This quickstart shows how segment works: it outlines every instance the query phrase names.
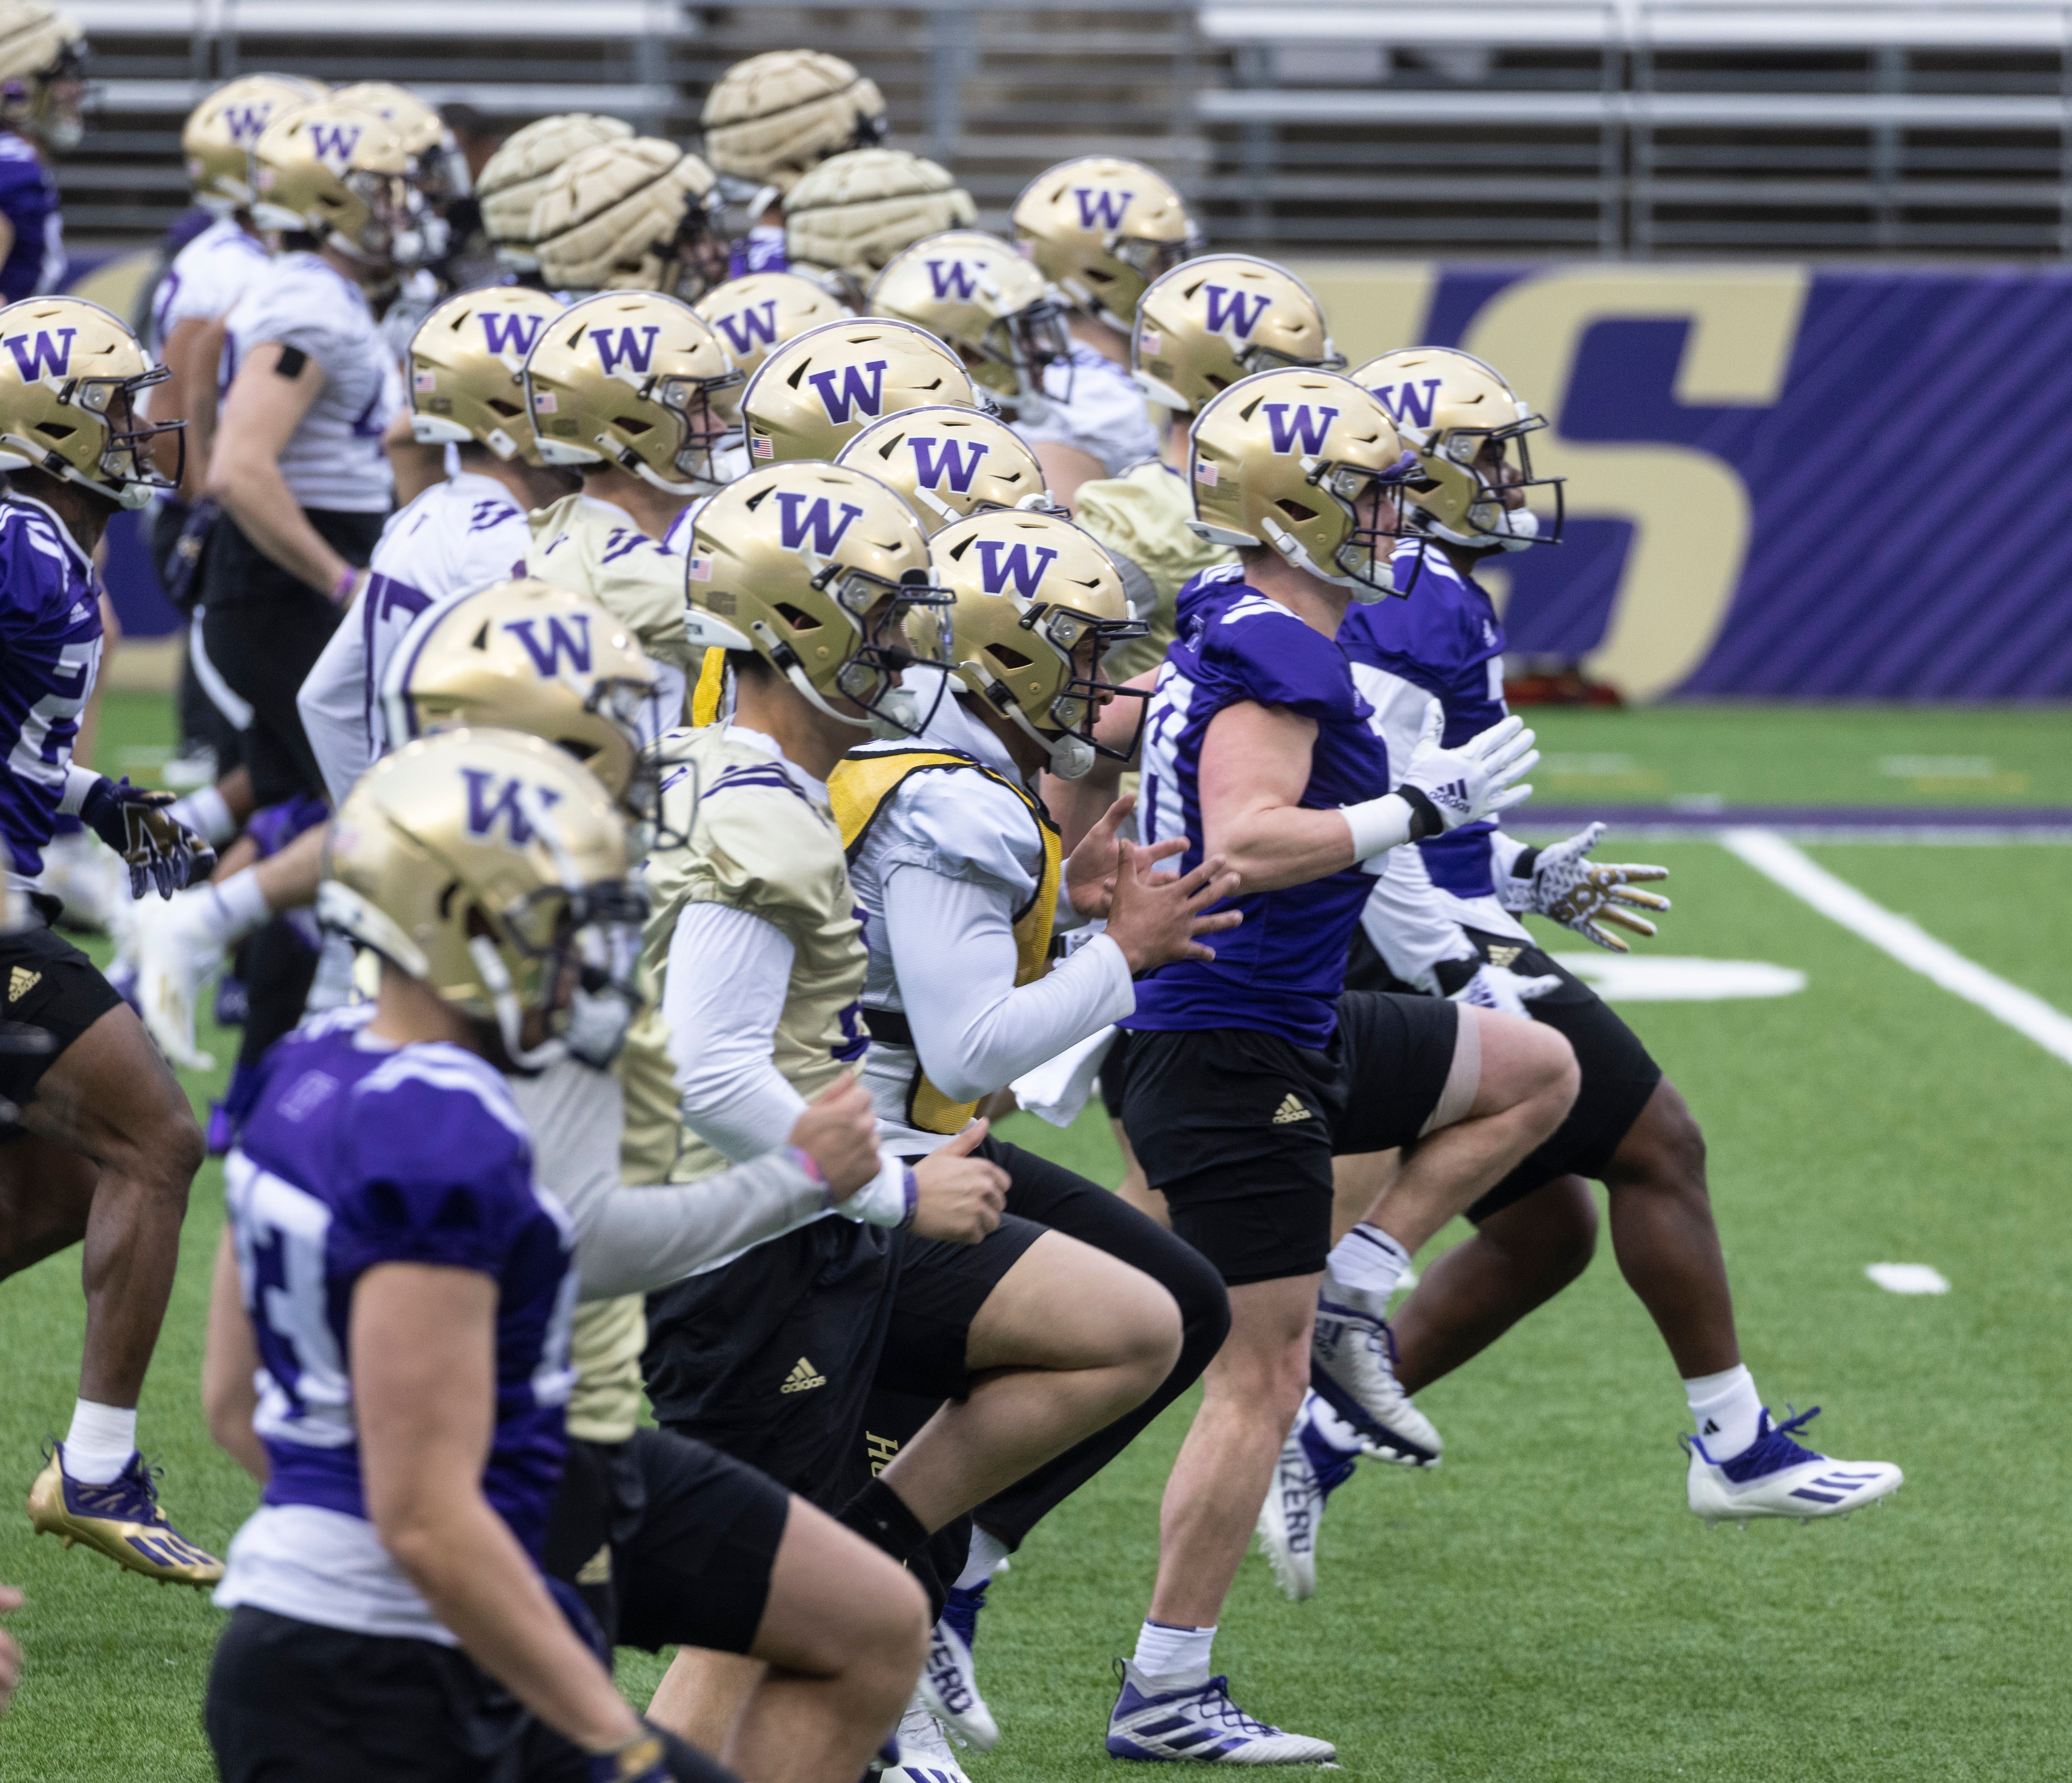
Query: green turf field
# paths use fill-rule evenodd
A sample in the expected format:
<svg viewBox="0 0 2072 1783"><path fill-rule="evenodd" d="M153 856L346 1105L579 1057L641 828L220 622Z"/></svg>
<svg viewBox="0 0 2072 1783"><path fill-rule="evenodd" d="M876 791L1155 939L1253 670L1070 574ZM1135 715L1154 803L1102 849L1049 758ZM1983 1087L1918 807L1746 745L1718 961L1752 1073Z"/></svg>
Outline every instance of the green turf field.
<svg viewBox="0 0 2072 1783"><path fill-rule="evenodd" d="M2072 1077L2059 1060L1827 921L1715 845L1679 842L1647 851L1671 866L1677 907L1658 949L1784 964L1807 975L1803 993L1770 1000L1626 1007L1705 1124L1748 1359L1770 1400L1827 1407L1813 1432L1842 1456L1897 1459L1910 1481L1891 1506L1842 1524L1707 1532L1683 1508L1682 1399L1672 1369L1607 1253L1568 1294L1422 1402L1447 1438L1445 1465L1429 1476L1367 1467L1330 1506L1317 1599L1289 1605L1256 1559L1242 1572L1217 1648L1250 1711L1337 1740L1347 1772L1384 1780L2026 1779L2072 1774L2072 1706L2059 1662L2072 1545L2061 1511L2061 1419L2050 1410L2072 1362L2062 1205ZM0 1574L30 1593L12 1625L30 1650L30 1673L0 1737L4 1783L184 1783L212 1775L196 1716L217 1612L43 1539L0 1505ZM1050 1783L1114 1773L1100 1749L1112 1655L1128 1651L1150 1585L1158 1490L1190 1407L1185 1403L1036 1533L995 1590L978 1646L981 1679L1005 1733L995 1754L966 1758L974 1783ZM1551 715L1550 750L1646 759L1681 790L1796 803L1954 794L1880 791L1875 764L1885 755L1988 758L2029 778L2024 803L2072 803L2072 755L2062 713L1793 713L1716 709ZM2068 852L2055 847L1812 847L1820 863L1993 970L2072 1011L2072 939L2037 914L2061 906ZM215 1165L197 1181L182 1276L143 1407L142 1442L166 1462L167 1505L198 1540L225 1543L255 1495L202 1432L196 1390L207 1267L221 1212ZM69 1415L81 1314L74 1252L0 1285L0 1349L13 1383L0 1407L0 1479L25 1493L42 1436ZM1013 1135L1113 1181L1113 1152L1096 1119L1063 1136L1020 1116ZM1930 1263L1954 1284L1944 1298L1895 1297L1864 1278L1876 1261ZM111 710L103 762L150 745L159 709L138 700ZM659 1667L629 1653L621 1674L639 1699Z"/></svg>

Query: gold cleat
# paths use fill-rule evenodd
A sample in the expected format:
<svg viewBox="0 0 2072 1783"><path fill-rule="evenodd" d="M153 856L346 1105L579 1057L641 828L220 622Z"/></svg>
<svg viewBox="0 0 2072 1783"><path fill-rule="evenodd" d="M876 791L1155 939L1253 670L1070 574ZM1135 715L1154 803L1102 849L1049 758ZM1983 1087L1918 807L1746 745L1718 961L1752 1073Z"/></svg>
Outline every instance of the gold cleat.
<svg viewBox="0 0 2072 1783"><path fill-rule="evenodd" d="M224 1563L187 1539L170 1522L158 1504L153 1473L135 1454L117 1480L103 1485L80 1481L64 1473L62 1444L55 1444L27 1498L27 1513L35 1532L58 1534L67 1549L80 1542L125 1567L162 1584L176 1583L206 1589L221 1581Z"/></svg>

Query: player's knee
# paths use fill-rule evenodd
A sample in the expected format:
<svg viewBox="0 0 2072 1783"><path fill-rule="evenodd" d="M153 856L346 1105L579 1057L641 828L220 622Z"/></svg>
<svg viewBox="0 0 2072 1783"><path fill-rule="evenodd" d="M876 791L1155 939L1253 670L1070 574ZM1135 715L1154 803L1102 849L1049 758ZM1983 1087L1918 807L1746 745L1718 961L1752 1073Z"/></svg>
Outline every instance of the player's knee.
<svg viewBox="0 0 2072 1783"><path fill-rule="evenodd" d="M1177 1366L1190 1366L1196 1375L1222 1348L1231 1327L1228 1294L1218 1270L1190 1247L1174 1247L1186 1253L1161 1277L1178 1308L1182 1333Z"/></svg>
<svg viewBox="0 0 2072 1783"><path fill-rule="evenodd" d="M1519 1061L1524 1080L1528 1086L1527 1099L1540 1106L1551 1130L1565 1115L1581 1087L1580 1068L1568 1038L1549 1025L1531 1022L1525 1036L1519 1037Z"/></svg>
<svg viewBox="0 0 2072 1783"><path fill-rule="evenodd" d="M1701 1128L1679 1092L1666 1079L1661 1083L1617 1153L1607 1181L1614 1187L1642 1186L1679 1195L1706 1198L1707 1146Z"/></svg>
<svg viewBox="0 0 2072 1783"><path fill-rule="evenodd" d="M1115 1308L1116 1361L1145 1382L1145 1392L1166 1378L1179 1358L1184 1336L1181 1311L1172 1293L1149 1276L1132 1270L1122 1298Z"/></svg>

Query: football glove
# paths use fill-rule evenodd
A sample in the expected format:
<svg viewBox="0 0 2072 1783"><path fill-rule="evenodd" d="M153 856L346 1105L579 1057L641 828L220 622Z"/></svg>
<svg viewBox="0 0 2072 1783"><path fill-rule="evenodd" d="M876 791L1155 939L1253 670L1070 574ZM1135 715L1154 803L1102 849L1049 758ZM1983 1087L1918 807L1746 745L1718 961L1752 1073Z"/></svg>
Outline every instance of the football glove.
<svg viewBox="0 0 2072 1783"><path fill-rule="evenodd" d="M680 1739L643 1719L642 1735L615 1751L590 1755L591 1783L709 1783L709 1780L731 1775L725 1769Z"/></svg>
<svg viewBox="0 0 2072 1783"><path fill-rule="evenodd" d="M1562 981L1557 974L1523 977L1507 968L1479 962L1472 974L1448 994L1450 1000L1511 1015L1528 1017L1527 1003L1558 988Z"/></svg>
<svg viewBox="0 0 2072 1783"><path fill-rule="evenodd" d="M1542 914L1582 935L1602 948L1622 953L1630 951L1629 943L1603 925L1611 924L1649 939L1657 935L1656 925L1633 910L1666 912L1672 907L1666 896L1634 889L1638 883L1667 879L1668 869L1648 865L1593 863L1586 858L1606 826L1595 822L1565 841L1520 854L1498 885L1503 903L1514 913Z"/></svg>
<svg viewBox="0 0 2072 1783"><path fill-rule="evenodd" d="M132 899L142 898L148 889L156 889L162 898L170 899L175 891L206 878L216 863L216 852L204 839L167 815L166 808L175 801L173 793L133 787L125 776L117 782L102 775L87 792L79 807L80 819L125 861L129 868Z"/></svg>
<svg viewBox="0 0 2072 1783"><path fill-rule="evenodd" d="M1416 805L1419 798L1429 804L1444 831L1498 813L1530 797L1532 787L1515 783L1539 761L1535 735L1518 717L1508 717L1452 750L1439 746L1444 714L1436 701L1429 707L1423 729L1396 791Z"/></svg>

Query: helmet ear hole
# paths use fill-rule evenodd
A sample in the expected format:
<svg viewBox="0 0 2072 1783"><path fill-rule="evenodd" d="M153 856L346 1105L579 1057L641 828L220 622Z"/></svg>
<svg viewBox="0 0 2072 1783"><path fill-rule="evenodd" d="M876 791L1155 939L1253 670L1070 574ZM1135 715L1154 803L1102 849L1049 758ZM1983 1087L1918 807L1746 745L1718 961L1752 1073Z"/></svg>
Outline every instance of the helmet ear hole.
<svg viewBox="0 0 2072 1783"><path fill-rule="evenodd" d="M651 423L635 417L621 415L613 417L613 424L629 433L637 436L651 430Z"/></svg>
<svg viewBox="0 0 2072 1783"><path fill-rule="evenodd" d="M1031 659L1005 643L996 643L989 647L988 653L1002 667L1009 670L1019 670L1030 666Z"/></svg>
<svg viewBox="0 0 2072 1783"><path fill-rule="evenodd" d="M1317 515L1317 511L1291 499L1284 498L1277 501L1275 505L1290 518L1299 524L1314 519Z"/></svg>
<svg viewBox="0 0 2072 1783"><path fill-rule="evenodd" d="M820 622L805 611L788 603L773 603L773 609L794 631L808 631L819 629Z"/></svg>

